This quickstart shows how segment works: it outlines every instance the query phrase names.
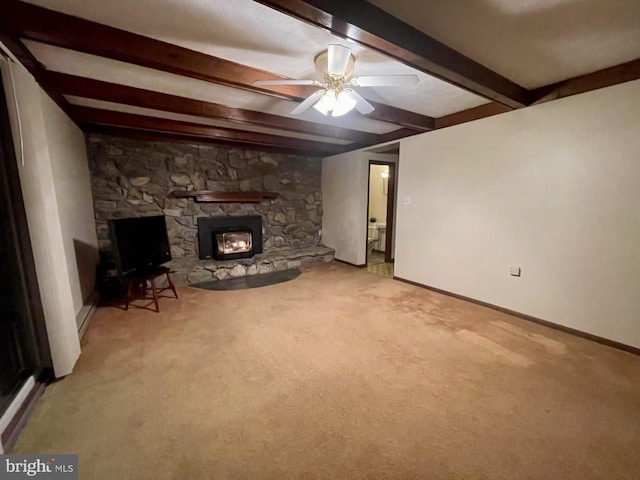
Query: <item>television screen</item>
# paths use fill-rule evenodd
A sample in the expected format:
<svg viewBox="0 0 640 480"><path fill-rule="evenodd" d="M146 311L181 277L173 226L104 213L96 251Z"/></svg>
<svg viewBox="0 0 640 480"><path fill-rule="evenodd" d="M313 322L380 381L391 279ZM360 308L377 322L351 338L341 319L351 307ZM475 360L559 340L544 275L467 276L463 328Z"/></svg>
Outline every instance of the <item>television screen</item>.
<svg viewBox="0 0 640 480"><path fill-rule="evenodd" d="M151 269L171 260L170 246L166 226L165 216L151 216L143 217L109 220L109 226L110 236L112 241L114 258L120 275L124 275L134 272L141 272Z"/></svg>

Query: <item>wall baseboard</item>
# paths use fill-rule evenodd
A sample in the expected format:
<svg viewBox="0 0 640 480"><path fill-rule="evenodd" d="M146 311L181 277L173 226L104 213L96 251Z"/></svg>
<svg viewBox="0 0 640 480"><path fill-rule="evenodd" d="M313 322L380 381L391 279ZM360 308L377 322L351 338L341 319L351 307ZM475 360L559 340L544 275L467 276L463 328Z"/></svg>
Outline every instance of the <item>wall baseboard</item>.
<svg viewBox="0 0 640 480"><path fill-rule="evenodd" d="M353 267L360 268L366 268L367 265L365 264L360 264L360 265L349 262L348 261L340 260L336 258L334 258L335 261L340 263L348 265Z"/></svg>
<svg viewBox="0 0 640 480"><path fill-rule="evenodd" d="M569 327L535 317L516 311L472 298L434 287L409 280L400 277L394 276L393 279L438 293L479 305L529 321L592 341L633 354L640 356L640 348L618 342Z"/></svg>
<svg viewBox="0 0 640 480"><path fill-rule="evenodd" d="M82 340L95 313L98 305L100 301L100 296L99 292L95 291L92 295L87 301L76 315L76 324L79 325L78 332L80 340Z"/></svg>

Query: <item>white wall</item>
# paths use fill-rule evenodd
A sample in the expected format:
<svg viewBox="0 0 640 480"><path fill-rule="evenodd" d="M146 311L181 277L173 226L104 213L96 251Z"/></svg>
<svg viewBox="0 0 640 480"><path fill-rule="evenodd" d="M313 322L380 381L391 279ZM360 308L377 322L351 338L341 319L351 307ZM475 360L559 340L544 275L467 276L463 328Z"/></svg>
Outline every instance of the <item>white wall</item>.
<svg viewBox="0 0 640 480"><path fill-rule="evenodd" d="M47 142L63 236L63 241L75 313L77 314L92 297L95 285L95 269L99 260L97 236L94 217L93 202L85 141L83 133L62 111L44 91L40 91ZM76 317L78 321L84 319Z"/></svg>
<svg viewBox="0 0 640 480"><path fill-rule="evenodd" d="M322 236L322 244L335 249L335 258L344 261L357 265L363 265L366 261L367 207L368 177L368 159L363 152L348 153L324 159L322 173L323 219Z"/></svg>
<svg viewBox="0 0 640 480"><path fill-rule="evenodd" d="M640 94L640 80L405 139L401 141L395 276L477 299L640 348ZM508 269L511 264L522 266L522 278L509 277ZM403 197L411 196L412 205L402 205Z"/></svg>
<svg viewBox="0 0 640 480"><path fill-rule="evenodd" d="M322 173L323 216L322 243L336 250L335 258L356 265L364 265L366 261L367 225L368 219L367 200L369 184L369 160L397 162L398 155L369 153L362 151L356 151L329 157L324 159Z"/></svg>
<svg viewBox="0 0 640 480"><path fill-rule="evenodd" d="M93 217L88 168L83 166L87 161L82 134L79 130L42 91L31 76L22 66L13 64L10 72L8 63L1 59L0 64L6 93L27 218L51 351L56 376L66 375L71 372L80 352L76 315L82 307L84 298L82 285L92 284L97 258L97 242ZM76 238L95 249L96 255L85 254L79 267L76 259L74 242ZM19 123L14 99L18 101Z"/></svg>

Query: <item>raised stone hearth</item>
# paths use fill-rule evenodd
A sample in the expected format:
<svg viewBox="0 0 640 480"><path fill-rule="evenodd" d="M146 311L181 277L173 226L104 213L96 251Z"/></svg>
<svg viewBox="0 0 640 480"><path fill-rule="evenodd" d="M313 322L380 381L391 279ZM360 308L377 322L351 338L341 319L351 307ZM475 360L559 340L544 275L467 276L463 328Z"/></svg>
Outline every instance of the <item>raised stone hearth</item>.
<svg viewBox="0 0 640 480"><path fill-rule="evenodd" d="M334 260L334 250L327 247L317 246L304 249L275 251L259 254L249 258L224 261L206 260L200 260L192 257L175 259L165 265L173 270L172 277L177 285L185 285L218 279L218 280L279 271L306 266L316 262L328 262Z"/></svg>

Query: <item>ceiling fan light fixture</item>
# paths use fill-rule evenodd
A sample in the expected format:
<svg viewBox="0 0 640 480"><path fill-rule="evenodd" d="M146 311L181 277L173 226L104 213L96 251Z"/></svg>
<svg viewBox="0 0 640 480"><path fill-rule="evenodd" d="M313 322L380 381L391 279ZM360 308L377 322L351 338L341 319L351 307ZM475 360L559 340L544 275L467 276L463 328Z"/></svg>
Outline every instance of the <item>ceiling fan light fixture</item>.
<svg viewBox="0 0 640 480"><path fill-rule="evenodd" d="M331 91L327 90L317 103L316 102L313 106L314 109L326 116L330 116L330 114L333 110L336 103L336 96Z"/></svg>
<svg viewBox="0 0 640 480"><path fill-rule="evenodd" d="M374 111L374 106L370 103L352 87L382 87L403 86L408 87L415 86L420 80L417 75L373 75L350 78L355 64L355 58L348 47L336 44L331 44L326 51L320 53L314 58L317 74L322 77L324 81L310 80L299 80L282 78L278 80L260 80L253 82L257 85L316 85L322 87L309 96L290 112L295 115L302 113L312 106L323 115L333 117L343 116L354 108L361 114L365 115Z"/></svg>
<svg viewBox="0 0 640 480"><path fill-rule="evenodd" d="M356 100L344 90L339 91L331 90L327 90L321 98L313 107L322 114L326 116L336 117L344 115L353 109L356 105Z"/></svg>
<svg viewBox="0 0 640 480"><path fill-rule="evenodd" d="M336 97L336 103L332 112L332 116L336 117L344 115L353 109L356 105L356 100L352 97L344 90L340 91Z"/></svg>

